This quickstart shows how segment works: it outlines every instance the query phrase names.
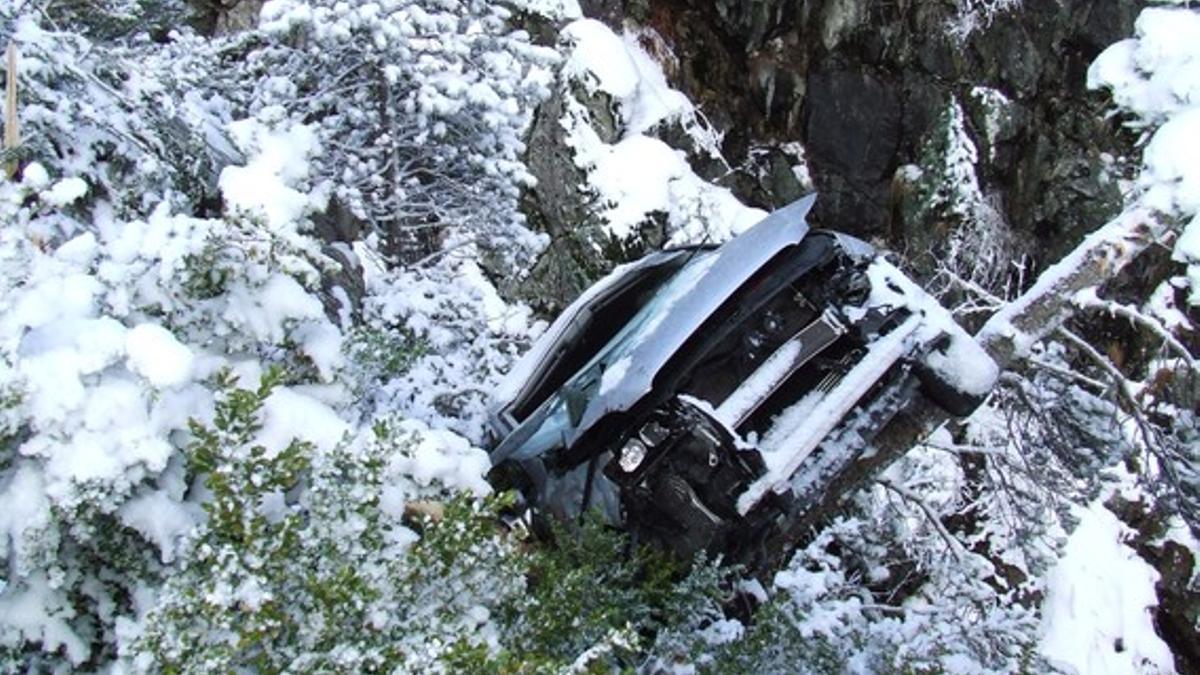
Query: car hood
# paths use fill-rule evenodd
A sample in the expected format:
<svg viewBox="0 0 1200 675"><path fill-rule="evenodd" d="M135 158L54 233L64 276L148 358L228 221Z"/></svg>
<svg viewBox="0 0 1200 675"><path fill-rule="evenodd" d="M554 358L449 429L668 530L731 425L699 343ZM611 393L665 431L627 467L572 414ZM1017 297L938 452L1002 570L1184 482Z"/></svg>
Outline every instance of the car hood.
<svg viewBox="0 0 1200 675"><path fill-rule="evenodd" d="M785 248L799 243L809 230L806 217L815 201L815 195L811 195L773 213L711 253L702 261L693 262L680 271L639 315L598 356L604 363L598 395L591 399L573 433L568 433L568 441L572 442L608 413L627 410L652 391L654 381L668 361L717 309L763 266Z"/></svg>

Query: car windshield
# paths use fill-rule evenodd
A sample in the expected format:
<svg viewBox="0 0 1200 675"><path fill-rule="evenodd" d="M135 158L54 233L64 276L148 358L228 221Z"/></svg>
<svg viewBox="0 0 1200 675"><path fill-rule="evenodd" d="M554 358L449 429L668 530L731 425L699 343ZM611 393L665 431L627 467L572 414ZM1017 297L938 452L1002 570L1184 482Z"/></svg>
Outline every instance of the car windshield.
<svg viewBox="0 0 1200 675"><path fill-rule="evenodd" d="M539 427L517 453L518 458L539 455L560 442L565 432L578 426L584 412L593 401L603 396L619 383L633 365L630 353L653 336L657 327L669 318L671 308L692 289L710 268L717 258L716 251L697 250L691 259L686 262L594 357L555 394L546 400L542 412L545 416Z"/></svg>

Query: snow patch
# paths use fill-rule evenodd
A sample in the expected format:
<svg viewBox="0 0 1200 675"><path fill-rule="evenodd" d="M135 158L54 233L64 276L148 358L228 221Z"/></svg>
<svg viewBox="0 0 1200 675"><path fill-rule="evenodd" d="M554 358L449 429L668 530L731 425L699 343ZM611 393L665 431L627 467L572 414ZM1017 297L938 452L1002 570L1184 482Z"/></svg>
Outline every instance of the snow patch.
<svg viewBox="0 0 1200 675"><path fill-rule="evenodd" d="M182 538L203 520L204 514L200 506L176 500L163 491L156 490L131 499L121 506L118 513L122 523L140 533L149 541L155 544L159 549L162 562L171 563L179 553Z"/></svg>
<svg viewBox="0 0 1200 675"><path fill-rule="evenodd" d="M620 117L620 141L606 145L592 127L585 107L566 93L567 111L562 120L577 165L589 174L588 186L598 195L602 216L610 234L621 240L635 234L657 213L666 217L668 245L723 241L749 228L767 214L744 206L729 190L707 183L692 171L683 153L648 135L665 120L677 120L700 148L719 158L719 143L683 94L670 87L658 61L643 47L643 43L657 44L666 49L664 41L651 31L617 34L598 21L584 18L567 26L563 32L569 54L563 69L568 78L614 98Z"/></svg>
<svg viewBox="0 0 1200 675"><path fill-rule="evenodd" d="M1085 508L1076 508L1080 523L1069 539L1059 563L1048 575L1046 595L1042 605L1043 614L1041 652L1054 663L1085 673L1121 673L1174 672L1173 658L1167 646L1154 631L1152 612L1157 603L1155 586L1159 574L1123 542L1130 531L1098 501Z"/></svg>
<svg viewBox="0 0 1200 675"><path fill-rule="evenodd" d="M41 193L40 197L44 202L57 207L63 207L69 205L82 198L88 192L88 186L83 179L76 177L70 177L56 183L48 190Z"/></svg>
<svg viewBox="0 0 1200 675"><path fill-rule="evenodd" d="M192 351L176 339L170 331L156 324L141 324L128 331L125 340L125 349L130 370L146 378L156 389L181 385L187 381L191 375L194 358Z"/></svg>
<svg viewBox="0 0 1200 675"><path fill-rule="evenodd" d="M577 19L584 16L577 0L513 0L510 4L517 9L531 13L541 15L554 20L571 19Z"/></svg>
<svg viewBox="0 0 1200 675"><path fill-rule="evenodd" d="M241 149L249 153L252 159L244 166L229 166L222 170L219 180L219 186L228 205L234 209L261 216L271 230L277 230L299 219L314 205L309 196L297 189L308 173L308 158L318 151L317 136L311 127L299 124L284 128L272 130L265 127L255 118L230 123L229 131Z"/></svg>
<svg viewBox="0 0 1200 675"><path fill-rule="evenodd" d="M271 455L278 454L296 439L312 443L319 451L328 451L343 441L350 428L333 409L312 397L289 388L281 387L273 391L263 403L263 424L252 443L263 446Z"/></svg>
<svg viewBox="0 0 1200 675"><path fill-rule="evenodd" d="M486 475L491 466L486 452L474 446L465 438L451 431L432 429L423 423L412 419L401 421L398 425L397 433L409 435L410 444L391 464L389 472L395 475L410 477L419 488L429 488L437 485L452 492L466 490L478 496L489 495L493 489L486 479Z"/></svg>

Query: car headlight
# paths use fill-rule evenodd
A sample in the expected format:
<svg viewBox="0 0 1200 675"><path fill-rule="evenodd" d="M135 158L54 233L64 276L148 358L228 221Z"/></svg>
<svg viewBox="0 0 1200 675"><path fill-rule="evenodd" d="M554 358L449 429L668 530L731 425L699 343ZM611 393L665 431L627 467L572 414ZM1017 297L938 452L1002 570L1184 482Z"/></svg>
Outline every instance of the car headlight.
<svg viewBox="0 0 1200 675"><path fill-rule="evenodd" d="M647 447L642 441L636 438L631 438L622 448L618 460L618 464L622 471L626 473L631 473L638 468L646 456L647 452Z"/></svg>

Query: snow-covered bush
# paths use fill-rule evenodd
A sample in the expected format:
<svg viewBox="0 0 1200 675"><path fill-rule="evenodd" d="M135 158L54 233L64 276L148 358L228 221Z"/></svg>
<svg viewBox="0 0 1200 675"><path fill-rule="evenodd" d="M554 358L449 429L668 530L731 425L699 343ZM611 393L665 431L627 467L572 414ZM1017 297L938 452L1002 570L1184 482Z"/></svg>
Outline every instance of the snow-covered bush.
<svg viewBox="0 0 1200 675"><path fill-rule="evenodd" d="M197 672L243 669L302 672L332 670L401 672L522 670L637 663L642 658L641 636L660 632L656 648L669 658L690 658L696 627L721 615L717 601L723 574L704 562L681 584L675 584L679 566L645 549L632 554L623 537L594 522L577 535L562 531L555 547L532 548L501 528L495 510L506 506L505 496L482 501L467 496L451 497L454 489L490 490L484 482L462 483L470 457L431 456L432 431L407 423L377 422L371 430L322 450L287 433L268 419L280 372L268 372L256 389L239 389L230 373L219 375L219 395L211 426L194 422L188 454L189 470L205 480L207 521L191 533L187 551L151 607L137 620L121 620L118 630L125 659L138 670ZM423 496L443 499L440 517L432 520L405 510Z"/></svg>
<svg viewBox="0 0 1200 675"><path fill-rule="evenodd" d="M208 41L181 31L161 43L68 21L52 29L40 5L21 3L0 8L0 36L16 40L21 53L21 172L0 184L0 552L0 670L102 668L117 659L155 669L194 655L197 663L295 662L299 668L378 663L378 655L353 645L393 643L388 658L411 669L488 641L487 634L458 646L460 633L487 621L475 610L521 575L484 574L507 560L500 549L464 549L459 524L485 522L475 500L463 501L441 536L435 528L407 553L416 535L396 525L405 500L485 491L486 455L447 427L479 437L486 392L530 334L529 312L502 302L475 260L487 244L517 254L531 244L515 211L515 191L527 177L517 159L520 134L553 56L502 25L503 11L485 3L393 3L381 8L320 5L309 9L334 23L296 21L304 7L277 4L264 31ZM362 219L410 209L442 219L404 216L438 228L449 249L430 269L392 270L381 255L389 230L365 233L352 249L372 270L362 326L352 327L349 297L323 288L334 265L313 235L314 221L338 202ZM227 648L224 637L272 630L283 618L330 611L329 625L352 631L345 614L388 589L417 593L421 583L433 594L385 630L354 636L317 626L268 655ZM297 590L262 561L322 557L330 563L313 571L322 581ZM393 530L396 540L365 535L349 550L339 538L366 518ZM308 100L284 95L289 64L305 69ZM370 165L403 167L403 185L382 186L369 178ZM334 563L357 557L365 562L357 582ZM423 612L458 612L459 618L434 625ZM255 585L297 602L271 605ZM457 568L475 587L447 584ZM336 653L320 646L340 640L349 646ZM393 116L388 128L378 116L380 104ZM381 564L404 579L375 575ZM351 96L338 83L366 87Z"/></svg>
<svg viewBox="0 0 1200 675"><path fill-rule="evenodd" d="M460 433L476 442L481 442L491 391L545 323L534 320L528 307L507 304L488 281L472 247L463 247L431 266L416 270L375 270L367 282L371 291L364 305L359 336L386 335L404 344L394 344L387 353L393 362L389 365L370 358L369 349L358 352L372 364L367 367L376 383L364 394L363 407L381 411L393 411Z"/></svg>
<svg viewBox="0 0 1200 675"><path fill-rule="evenodd" d="M184 38L163 46L98 43L73 32L49 29L34 13L20 13L10 5L0 9L0 34L18 47L19 115L23 141L17 154L25 163L36 162L45 170L42 174L60 188L47 197L71 214L84 216L83 206L101 202L105 207L99 218L144 215L161 203L190 214L202 212L218 200L216 178L221 168L241 157L222 130L230 111L219 97L207 96L197 90L212 77L217 61L208 45L196 38ZM38 233L44 240L76 234L80 226L60 217L54 227Z"/></svg>
<svg viewBox="0 0 1200 675"><path fill-rule="evenodd" d="M470 241L505 254L506 271L521 269L517 264L538 246L516 208L519 187L532 180L521 160L522 136L536 101L546 93L554 52L530 45L527 36L506 26L507 12L494 3L472 0L435 3L395 0L359 4L329 1L275 0L264 7L262 28L237 73L242 82L262 83L243 92L245 105L252 114L274 116L281 110L293 118L310 122L324 152L312 164L317 179L328 181L331 198L383 240L381 249L392 259L411 263L440 250L446 242Z"/></svg>
<svg viewBox="0 0 1200 675"><path fill-rule="evenodd" d="M379 423L362 438L349 438L323 450L268 425L262 413L280 379L280 372L267 373L256 390L238 389L229 373L220 377L220 393L211 427L195 423L188 458L191 471L202 477L210 495L203 504L208 520L192 534L188 551L141 622L123 623L124 654L139 671L208 672L250 668L258 672L367 671L423 672L462 650L488 647L488 622L498 604L521 589L523 579L515 570L514 542L501 537L493 516L482 503L465 497L450 502L441 521L425 524L421 537L404 524L404 478L395 474L423 438L404 427Z"/></svg>
<svg viewBox="0 0 1200 675"><path fill-rule="evenodd" d="M186 547L186 533L205 518L195 483L181 452L190 439L189 419L210 420L213 410L211 375L228 366L253 379L266 363L286 365L289 383L331 382L341 363L341 336L315 294L323 261L317 243L300 232L320 197L294 191L307 172L304 164L278 168L278 135L302 136L304 125L230 124L232 105L210 86L213 45L184 35L170 44L92 42L72 32L47 28L47 17L19 4L0 7L0 29L19 46L23 145L16 150L22 166L16 179L0 182L0 390L3 394L0 466L0 654L2 670L98 667L115 657L117 621L143 610ZM230 188L249 181L260 191L258 202ZM279 196L294 196L287 211L263 208ZM229 217L213 218L223 196Z"/></svg>
<svg viewBox="0 0 1200 675"><path fill-rule="evenodd" d="M192 17L193 8L189 0L91 0L87 2L79 2L72 0L12 0L17 9L28 12L37 11L52 25L96 39L111 40L145 40L147 35L161 37Z"/></svg>

